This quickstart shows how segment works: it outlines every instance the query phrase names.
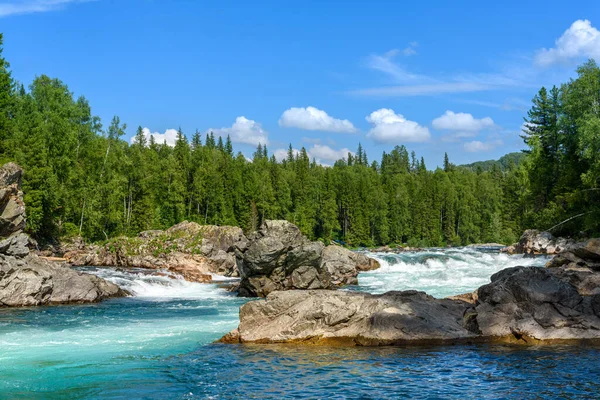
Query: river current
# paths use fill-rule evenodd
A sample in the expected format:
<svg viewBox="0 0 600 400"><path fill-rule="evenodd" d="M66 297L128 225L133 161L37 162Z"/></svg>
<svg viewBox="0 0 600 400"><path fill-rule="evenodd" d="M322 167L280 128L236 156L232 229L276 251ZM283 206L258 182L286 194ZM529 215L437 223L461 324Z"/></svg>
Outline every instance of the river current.
<svg viewBox="0 0 600 400"><path fill-rule="evenodd" d="M86 268L90 272L110 280L134 293L133 297L86 305L13 309L0 309L0 399L138 399L215 399L264 398L391 399L405 397L435 399L456 398L597 398L600 391L600 347L551 345L526 347L501 345L466 345L423 347L343 348L212 344L238 324L238 307L246 301L228 292L220 285L191 283L162 276L149 275L147 271ZM346 289L380 293L390 290L419 289L439 298L470 291L487 282L492 274L507 267L519 265L543 265L546 259L509 256L485 249L463 248L433 250L399 254L370 254L381 261L382 269L359 275L359 287Z"/></svg>

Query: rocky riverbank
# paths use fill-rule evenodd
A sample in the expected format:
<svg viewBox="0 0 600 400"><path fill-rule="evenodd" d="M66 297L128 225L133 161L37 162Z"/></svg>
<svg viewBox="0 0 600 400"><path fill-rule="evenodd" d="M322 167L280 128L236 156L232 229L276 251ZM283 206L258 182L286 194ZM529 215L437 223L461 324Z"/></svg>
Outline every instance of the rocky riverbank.
<svg viewBox="0 0 600 400"><path fill-rule="evenodd" d="M9 163L0 168L0 307L36 306L40 305L95 302L111 297L124 296L128 294L115 285L98 277L74 271L66 266L45 260L30 252L31 240L23 231L26 221L25 209L21 187L22 169L15 164Z"/></svg>
<svg viewBox="0 0 600 400"><path fill-rule="evenodd" d="M312 242L305 237L296 226L286 221L273 221L267 220L258 231L246 236L240 228L228 226L202 226L193 222L183 222L164 231L147 231L134 238L122 237L111 240L103 245L87 245L75 242L63 247L61 254L71 265L83 265L144 268L166 270L177 274L192 282L212 283L214 275L240 278L240 283L235 287L241 296L262 297L275 290L305 289L333 289L340 286L357 284L358 272L379 268L379 262L366 256L335 245L325 246L321 241Z"/></svg>
<svg viewBox="0 0 600 400"><path fill-rule="evenodd" d="M505 269L493 275L490 283L479 288L475 293L446 299L436 299L420 291L390 292L380 295L352 292L326 291L296 291L271 293L263 300L254 301L241 306L239 327L220 340L226 343L293 343L323 345L361 346L429 343L489 342L533 343L571 341L600 341L600 269L597 264L600 260L600 240L596 239L573 247L551 261L547 267L518 267Z"/></svg>
<svg viewBox="0 0 600 400"><path fill-rule="evenodd" d="M502 251L509 254L550 255L555 255L568 250L572 247L579 245L575 240L566 238L557 238L548 232L543 232L536 230L526 230L523 234L518 242L510 246L503 248Z"/></svg>

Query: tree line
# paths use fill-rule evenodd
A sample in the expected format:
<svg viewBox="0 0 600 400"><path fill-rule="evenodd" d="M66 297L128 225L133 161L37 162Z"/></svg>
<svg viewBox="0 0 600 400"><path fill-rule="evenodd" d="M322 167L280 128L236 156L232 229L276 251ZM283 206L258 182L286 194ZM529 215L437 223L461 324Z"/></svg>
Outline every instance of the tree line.
<svg viewBox="0 0 600 400"><path fill-rule="evenodd" d="M188 138L180 129L174 147L147 138L140 126L131 144L124 140L126 125L116 116L105 129L84 97L75 98L63 82L41 74L27 88L12 78L8 63L2 57L2 38L0 34L0 162L15 161L25 169L23 186L28 218L28 231L37 238L45 240L79 236L89 240L103 240L119 235L135 235L144 230L166 228L184 220L196 221L202 224L235 225L252 232L266 219L285 219L295 223L311 239L338 240L357 246L407 243L412 246L455 245L479 242L514 242L524 228L536 227L545 229L569 217L583 215L557 227L557 231L567 234L598 232L599 114L600 73L593 61L580 67L578 78L548 93L543 88L533 101L524 138L530 153L517 165L511 157L501 169L496 163L485 169L455 166L445 154L443 168L428 170L424 160L400 144L371 163L362 147L328 168L311 160L303 147L298 153L290 146L286 159L279 161L260 144L249 161L241 152L235 153L230 139L196 132Z"/></svg>

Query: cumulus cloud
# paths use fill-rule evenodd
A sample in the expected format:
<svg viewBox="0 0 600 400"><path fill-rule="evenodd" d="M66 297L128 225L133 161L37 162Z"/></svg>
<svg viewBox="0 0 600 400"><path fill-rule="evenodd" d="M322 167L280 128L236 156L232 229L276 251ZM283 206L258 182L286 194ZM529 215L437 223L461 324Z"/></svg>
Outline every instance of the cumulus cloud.
<svg viewBox="0 0 600 400"><path fill-rule="evenodd" d="M226 127L218 129L209 129L208 132L212 132L216 135L224 137L228 135L230 136L232 142L252 145L257 146L258 144L269 145L268 134L262 127L261 124L253 120L248 119L244 116L236 117L236 120L231 127Z"/></svg>
<svg viewBox="0 0 600 400"><path fill-rule="evenodd" d="M537 65L544 66L549 66L553 64L564 62L574 59L585 58L583 57L600 59L600 31L593 27L590 21L581 19L574 22L555 42L555 47L548 49L545 48L538 51L534 58Z"/></svg>
<svg viewBox="0 0 600 400"><path fill-rule="evenodd" d="M499 140L487 142L478 141L474 141L468 142L463 145L465 151L470 152L482 152L489 151L503 144L503 142Z"/></svg>
<svg viewBox="0 0 600 400"><path fill-rule="evenodd" d="M457 113L448 110L441 116L432 121L432 125L435 129L456 131L477 132L484 129L494 127L494 122L489 116L481 119L474 118L470 113Z"/></svg>
<svg viewBox="0 0 600 400"><path fill-rule="evenodd" d="M405 119L401 114L397 114L391 109L387 109L383 108L373 112L365 119L375 126L368 132L367 136L377 142L382 143L415 142L424 142L429 140L431 136L428 128L420 125L416 122Z"/></svg>
<svg viewBox="0 0 600 400"><path fill-rule="evenodd" d="M333 162L339 160L343 158L347 158L348 153L355 154L347 148L337 149L337 150L326 145L314 144L308 151L309 156L311 159L315 158L317 162L321 163L324 161L329 161Z"/></svg>
<svg viewBox="0 0 600 400"><path fill-rule="evenodd" d="M0 3L0 17L4 17L14 15L36 13L54 11L62 8L71 3L82 3L96 0L14 0L12 1Z"/></svg>
<svg viewBox="0 0 600 400"><path fill-rule="evenodd" d="M157 144L161 144L165 143L170 146L174 146L177 139L177 135L178 131L175 129L168 129L162 134L157 132L153 132L148 128L146 127L142 129L143 134L148 144L150 141L150 137L153 137ZM131 143L133 143L135 139L134 135L130 140Z"/></svg>
<svg viewBox="0 0 600 400"><path fill-rule="evenodd" d="M279 120L280 127L297 128L305 130L334 132L343 133L352 133L358 131L349 120L345 119L344 120L331 117L324 111L311 106L304 108L292 107L284 112Z"/></svg>

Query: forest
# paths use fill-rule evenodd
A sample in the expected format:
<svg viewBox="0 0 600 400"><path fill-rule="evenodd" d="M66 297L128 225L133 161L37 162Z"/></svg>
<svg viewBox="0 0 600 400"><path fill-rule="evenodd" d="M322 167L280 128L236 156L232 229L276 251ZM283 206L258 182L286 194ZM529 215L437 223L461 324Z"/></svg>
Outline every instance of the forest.
<svg viewBox="0 0 600 400"><path fill-rule="evenodd" d="M428 170L425 161L400 143L376 160L368 156L359 143L357 151L327 168L310 159L304 148L295 153L291 146L286 159L278 162L265 146L258 146L251 160L234 151L230 138L195 132L188 136L180 129L175 147L147 140L140 126L131 145L124 138L126 126L116 115L105 128L84 97L75 97L64 82L41 74L27 87L12 78L9 62L2 57L2 37L0 33L0 162L14 161L25 169L23 185L27 210L27 231L40 241L52 241L79 236L89 241L102 241L118 235L137 235L140 231L166 228L186 219L203 224L234 225L253 232L265 219L286 219L296 224L310 239L337 240L351 246L369 246L406 243L411 246L463 245L486 242L513 243L526 228L549 229L556 235L589 236L600 233L600 68L591 60L578 68L576 78L550 89L542 88L533 99L523 128L524 154L505 158L502 162L456 167L446 154L442 168Z"/></svg>

